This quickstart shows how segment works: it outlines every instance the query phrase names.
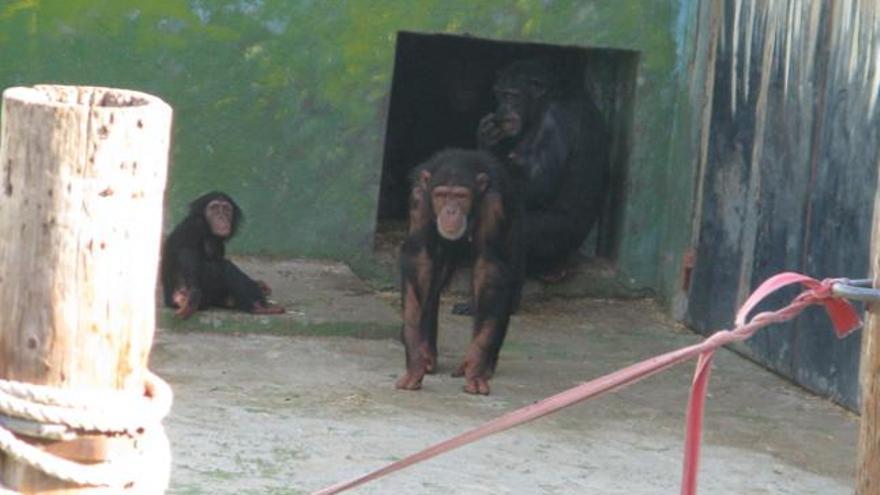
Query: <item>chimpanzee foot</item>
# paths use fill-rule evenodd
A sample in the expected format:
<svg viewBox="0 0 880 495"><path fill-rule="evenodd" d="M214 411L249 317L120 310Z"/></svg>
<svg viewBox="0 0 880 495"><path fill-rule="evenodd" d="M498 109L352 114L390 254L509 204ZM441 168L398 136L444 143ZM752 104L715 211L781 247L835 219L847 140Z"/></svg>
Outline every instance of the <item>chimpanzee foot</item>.
<svg viewBox="0 0 880 495"><path fill-rule="evenodd" d="M398 379L395 386L399 389L408 390L419 390L422 386L422 380L425 373L424 369L417 371L413 371L407 370L403 376Z"/></svg>
<svg viewBox="0 0 880 495"><path fill-rule="evenodd" d="M251 308L250 312L254 314L282 314L285 312L285 308L279 305L275 304L263 304L259 302L255 302Z"/></svg>

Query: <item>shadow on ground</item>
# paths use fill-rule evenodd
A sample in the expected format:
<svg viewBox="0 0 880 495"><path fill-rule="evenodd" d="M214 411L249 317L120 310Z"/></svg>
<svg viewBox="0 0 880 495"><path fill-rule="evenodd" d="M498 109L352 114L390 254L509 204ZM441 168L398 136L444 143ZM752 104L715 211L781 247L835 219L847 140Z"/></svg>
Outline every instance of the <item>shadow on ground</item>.
<svg viewBox="0 0 880 495"><path fill-rule="evenodd" d="M426 378L422 392L395 391L393 384L403 367L403 348L396 340L400 324L398 296L393 291L375 292L342 264L295 260L275 261L238 259L246 271L272 284L275 299L290 310L281 317L261 317L224 311L207 311L184 323L174 321L164 308L151 362L151 367L170 382L175 390L175 406L166 423L173 445L172 494L306 493L359 475L509 411L631 363L696 341L700 338L667 319L650 300L529 296L519 314L514 316L490 397L473 397L461 392L462 379L449 377L470 336L469 320L449 314L449 298L440 313L440 371ZM678 492L685 404L692 370L691 364L679 366L634 386L452 452L353 491L360 494L657 494ZM701 494L852 494L857 426L856 418L839 407L815 397L730 352L721 351L715 361L708 404L701 476Z"/></svg>

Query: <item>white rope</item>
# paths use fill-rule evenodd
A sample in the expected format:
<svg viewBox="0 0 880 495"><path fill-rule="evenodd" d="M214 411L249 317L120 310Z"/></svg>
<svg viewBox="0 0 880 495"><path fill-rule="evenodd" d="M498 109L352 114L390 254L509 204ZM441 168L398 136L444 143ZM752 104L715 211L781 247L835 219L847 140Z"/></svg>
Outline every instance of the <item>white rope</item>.
<svg viewBox="0 0 880 495"><path fill-rule="evenodd" d="M148 370L145 375L146 394L129 391L90 389L59 389L52 387L5 380L0 380L0 414L44 423L65 425L72 429L106 433L135 433L143 426L160 422L170 410L173 395L167 383Z"/></svg>
<svg viewBox="0 0 880 495"><path fill-rule="evenodd" d="M138 471L143 468L141 458L150 454L146 449L157 443L146 438L164 434L161 421L171 409L172 393L170 386L159 377L147 370L145 376L145 391L141 393L92 389L78 390L62 389L0 379L0 419L5 416L11 419L19 418L39 425L64 426L75 439L77 432L124 433L136 437L132 453L121 459L114 459L101 463L83 464L58 457L20 440L7 427L15 422L0 423L0 451L19 462L60 480L87 486L105 486L120 489L132 484L138 476ZM0 495L9 490L0 485Z"/></svg>
<svg viewBox="0 0 880 495"><path fill-rule="evenodd" d="M61 458L37 448L15 437L10 431L0 428L0 450L6 453L9 457L62 481L68 481L79 485L106 486L113 488L122 488L134 479L132 467L120 462L107 462L96 464L82 464Z"/></svg>

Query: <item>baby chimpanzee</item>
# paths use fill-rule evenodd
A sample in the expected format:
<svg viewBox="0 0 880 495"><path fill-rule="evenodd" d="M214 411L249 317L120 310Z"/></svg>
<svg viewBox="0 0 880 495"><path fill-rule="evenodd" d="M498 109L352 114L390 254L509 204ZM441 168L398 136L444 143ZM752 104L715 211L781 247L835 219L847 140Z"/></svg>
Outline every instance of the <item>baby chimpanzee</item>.
<svg viewBox="0 0 880 495"><path fill-rule="evenodd" d="M176 226L163 245L161 267L164 301L167 306L177 308L176 315L181 318L187 318L198 310L213 306L232 308L259 314L279 314L284 312L284 307L266 302L270 289L265 283L251 279L234 264L225 258L225 242L233 237L243 219L242 211L228 194L214 191L203 195L192 202L187 217Z"/></svg>

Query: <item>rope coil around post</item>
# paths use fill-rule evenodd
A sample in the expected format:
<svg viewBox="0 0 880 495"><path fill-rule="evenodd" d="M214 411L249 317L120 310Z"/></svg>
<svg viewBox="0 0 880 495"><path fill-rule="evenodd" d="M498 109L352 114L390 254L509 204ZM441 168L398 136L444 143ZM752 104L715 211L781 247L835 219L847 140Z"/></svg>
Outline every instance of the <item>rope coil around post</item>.
<svg viewBox="0 0 880 495"><path fill-rule="evenodd" d="M0 379L0 451L20 462L60 480L84 486L105 486L122 490L134 484L141 466L139 460L150 453L148 448L156 442L167 442L161 421L170 412L173 396L170 386L158 376L147 370L143 393L124 391L90 389L84 390L71 390ZM127 435L134 439L134 448L130 455L96 464L85 464L61 458L38 448L18 438L15 433L57 440L72 440L86 434Z"/></svg>

